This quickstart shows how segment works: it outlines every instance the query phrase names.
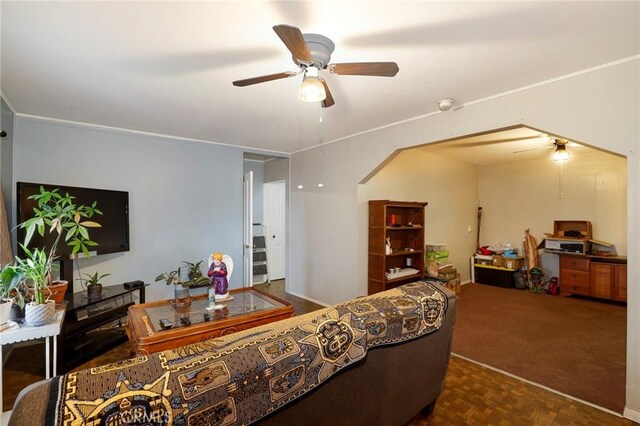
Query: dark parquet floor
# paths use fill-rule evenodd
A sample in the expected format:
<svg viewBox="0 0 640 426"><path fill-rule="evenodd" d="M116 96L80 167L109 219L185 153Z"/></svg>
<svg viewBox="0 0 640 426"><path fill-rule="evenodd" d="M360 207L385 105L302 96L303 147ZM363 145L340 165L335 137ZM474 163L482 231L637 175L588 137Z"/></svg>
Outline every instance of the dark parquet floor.
<svg viewBox="0 0 640 426"><path fill-rule="evenodd" d="M452 356L445 384L445 388L439 399L434 412L428 418L418 413L406 426L446 425L634 425L635 423L581 403L457 357ZM44 372L40 366L44 363L43 347L31 346L29 352L31 370L14 368L10 358L4 368L4 410L10 409L17 394L24 386L43 378ZM297 315L317 310L323 307L284 292L284 281L275 281L270 285L255 286L293 304ZM83 365L79 369L110 363L127 358L129 353L129 343L119 346Z"/></svg>

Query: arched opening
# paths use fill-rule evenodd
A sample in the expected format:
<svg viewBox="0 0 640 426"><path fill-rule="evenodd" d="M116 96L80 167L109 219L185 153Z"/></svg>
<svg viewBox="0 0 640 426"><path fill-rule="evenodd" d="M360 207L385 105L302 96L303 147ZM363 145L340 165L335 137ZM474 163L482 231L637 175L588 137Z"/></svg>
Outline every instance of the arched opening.
<svg viewBox="0 0 640 426"><path fill-rule="evenodd" d="M425 215L426 244L447 244L448 260L468 283L473 280L470 258L479 246L499 246L507 242L521 251L525 228L541 241L554 230L554 221L571 220L591 222L594 238L613 244L596 248L624 256L627 249L627 158L589 146L566 135L560 135L526 126L514 126L399 150L368 175L361 183L358 194L359 204L371 199L413 200L429 202ZM626 280L626 266L617 262L603 279L600 263L592 264L589 256L578 257L583 263L573 279L562 275L560 254L541 251L541 266L547 279L561 276L560 289L574 294L568 297L534 294L529 291L498 287L489 282L464 285L460 301L453 351L472 360L497 368L621 414L625 406L626 324L626 308L618 291ZM556 138L569 141L566 147L571 159L562 163L552 161ZM602 280L610 280L609 294L601 291ZM478 233L478 206L483 210L480 229ZM499 282L500 275L492 277Z"/></svg>

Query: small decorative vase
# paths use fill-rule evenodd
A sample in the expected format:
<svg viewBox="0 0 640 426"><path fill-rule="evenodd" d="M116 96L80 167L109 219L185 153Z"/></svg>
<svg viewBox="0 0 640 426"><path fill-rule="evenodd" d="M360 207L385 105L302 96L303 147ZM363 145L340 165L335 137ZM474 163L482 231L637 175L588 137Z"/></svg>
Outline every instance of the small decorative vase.
<svg viewBox="0 0 640 426"><path fill-rule="evenodd" d="M55 301L49 300L42 304L36 304L30 303L25 306L25 321L28 326L37 327L53 322L55 318Z"/></svg>
<svg viewBox="0 0 640 426"><path fill-rule="evenodd" d="M6 300L0 300L0 325L6 324L9 320L12 309L13 302Z"/></svg>
<svg viewBox="0 0 640 426"><path fill-rule="evenodd" d="M16 303L17 304L12 304L12 306L10 310L10 315L9 319L18 322L25 318L25 311L26 305L22 308Z"/></svg>
<svg viewBox="0 0 640 426"><path fill-rule="evenodd" d="M174 285L174 295L173 306L177 308L185 307L191 305L191 299L190 295L189 288L181 285Z"/></svg>
<svg viewBox="0 0 640 426"><path fill-rule="evenodd" d="M95 285L91 285L87 286L87 294L89 298L97 298L101 296L102 292L102 284L93 284Z"/></svg>

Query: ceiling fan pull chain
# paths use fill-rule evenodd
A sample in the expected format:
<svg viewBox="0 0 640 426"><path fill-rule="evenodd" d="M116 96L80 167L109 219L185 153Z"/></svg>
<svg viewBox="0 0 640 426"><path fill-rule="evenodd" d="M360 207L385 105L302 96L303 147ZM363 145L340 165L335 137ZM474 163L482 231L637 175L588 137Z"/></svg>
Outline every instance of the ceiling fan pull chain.
<svg viewBox="0 0 640 426"><path fill-rule="evenodd" d="M559 167L560 165L559 174L559 198L562 199L563 199L563 186L562 182L563 176L563 162L560 162Z"/></svg>

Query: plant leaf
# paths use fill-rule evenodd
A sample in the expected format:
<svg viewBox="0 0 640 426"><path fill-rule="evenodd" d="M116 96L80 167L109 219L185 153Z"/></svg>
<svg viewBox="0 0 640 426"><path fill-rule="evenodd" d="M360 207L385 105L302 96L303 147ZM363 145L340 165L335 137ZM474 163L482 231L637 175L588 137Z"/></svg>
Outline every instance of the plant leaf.
<svg viewBox="0 0 640 426"><path fill-rule="evenodd" d="M85 227L96 228L101 227L101 225L99 223L91 221L84 221L79 224Z"/></svg>

